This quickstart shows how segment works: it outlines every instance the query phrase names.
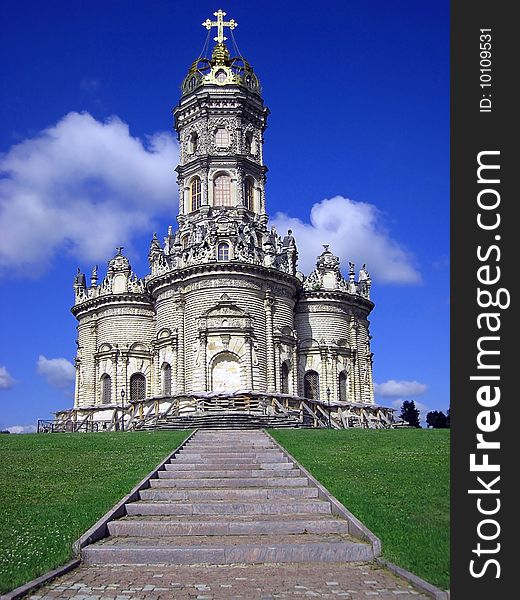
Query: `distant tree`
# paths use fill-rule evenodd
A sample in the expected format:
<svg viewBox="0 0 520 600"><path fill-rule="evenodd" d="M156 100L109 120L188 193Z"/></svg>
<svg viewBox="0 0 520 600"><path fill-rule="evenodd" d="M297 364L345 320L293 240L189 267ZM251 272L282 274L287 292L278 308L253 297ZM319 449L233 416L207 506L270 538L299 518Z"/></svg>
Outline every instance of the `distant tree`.
<svg viewBox="0 0 520 600"><path fill-rule="evenodd" d="M447 413L447 428L450 428L450 408L448 408Z"/></svg>
<svg viewBox="0 0 520 600"><path fill-rule="evenodd" d="M426 417L426 421L428 426L434 428L449 428L449 417L445 415L442 411L430 411Z"/></svg>
<svg viewBox="0 0 520 600"><path fill-rule="evenodd" d="M409 423L410 427L421 428L419 420L419 411L416 407L414 401L407 401L405 400L402 405L401 410L400 418Z"/></svg>

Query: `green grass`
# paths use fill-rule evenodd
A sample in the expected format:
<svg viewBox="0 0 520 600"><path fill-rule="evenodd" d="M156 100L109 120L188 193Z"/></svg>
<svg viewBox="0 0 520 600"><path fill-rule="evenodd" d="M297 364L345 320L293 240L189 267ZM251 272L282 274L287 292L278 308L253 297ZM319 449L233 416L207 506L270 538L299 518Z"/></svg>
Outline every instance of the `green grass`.
<svg viewBox="0 0 520 600"><path fill-rule="evenodd" d="M67 561L71 556L71 544L149 472L188 435L185 431L162 432L0 435L0 505L2 509L2 526L0 530L0 593L10 590Z"/></svg>
<svg viewBox="0 0 520 600"><path fill-rule="evenodd" d="M382 541L383 557L444 589L449 588L449 454L450 430L349 430L345 431L317 430L271 430L270 433L336 497Z"/></svg>

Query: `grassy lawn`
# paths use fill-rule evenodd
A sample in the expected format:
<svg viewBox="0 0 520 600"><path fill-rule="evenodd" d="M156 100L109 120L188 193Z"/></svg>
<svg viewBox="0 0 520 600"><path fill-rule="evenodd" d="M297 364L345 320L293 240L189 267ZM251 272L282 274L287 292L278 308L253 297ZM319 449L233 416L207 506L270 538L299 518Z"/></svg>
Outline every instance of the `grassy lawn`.
<svg viewBox="0 0 520 600"><path fill-rule="evenodd" d="M356 430L343 431L319 430L270 430L271 434L336 497L373 532L382 540L383 556L389 560L444 589L449 588L449 456L450 430Z"/></svg>
<svg viewBox="0 0 520 600"><path fill-rule="evenodd" d="M162 432L0 435L0 504L3 516L0 534L0 592L5 592L67 561L71 556L71 544L150 471L188 435L185 431Z"/></svg>

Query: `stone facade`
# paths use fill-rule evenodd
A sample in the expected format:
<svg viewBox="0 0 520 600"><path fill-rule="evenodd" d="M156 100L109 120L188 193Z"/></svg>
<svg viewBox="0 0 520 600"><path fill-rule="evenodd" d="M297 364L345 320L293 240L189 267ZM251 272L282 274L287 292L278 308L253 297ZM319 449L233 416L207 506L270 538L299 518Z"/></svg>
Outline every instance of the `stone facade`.
<svg viewBox="0 0 520 600"><path fill-rule="evenodd" d="M291 230L281 237L269 223L265 199L266 167L263 161L263 136L269 112L262 99L259 82L248 62L241 57L231 58L223 40L218 40L211 57L195 61L184 81L181 99L173 112L180 148L180 162L177 168L179 191L178 228L170 227L162 241L154 234L148 254L150 273L139 279L121 250L109 261L106 277L99 283L96 266L88 283L79 269L74 282L75 302L72 311L78 321L75 409L98 408L103 419L103 409L145 398L163 398L212 391L258 391L317 399L370 404L374 402L368 316L374 306L370 299L370 278L364 266L356 276L352 262L346 279L341 275L339 260L325 246L313 272L307 276L297 270L298 250Z"/></svg>

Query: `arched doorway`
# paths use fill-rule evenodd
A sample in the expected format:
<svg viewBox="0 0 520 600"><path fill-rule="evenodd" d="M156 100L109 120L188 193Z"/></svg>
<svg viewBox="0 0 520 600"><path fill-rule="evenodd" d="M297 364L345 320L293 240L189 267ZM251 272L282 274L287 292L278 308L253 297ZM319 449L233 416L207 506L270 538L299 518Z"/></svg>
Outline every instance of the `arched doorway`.
<svg viewBox="0 0 520 600"><path fill-rule="evenodd" d="M163 363L161 370L162 370L162 394L165 396L170 396L172 389L172 371L170 363Z"/></svg>
<svg viewBox="0 0 520 600"><path fill-rule="evenodd" d="M111 404L111 396L112 384L111 377L106 373L101 376L101 402L104 404Z"/></svg>
<svg viewBox="0 0 520 600"><path fill-rule="evenodd" d="M146 379L144 375L140 373L134 373L130 378L130 400L143 400L146 396Z"/></svg>
<svg viewBox="0 0 520 600"><path fill-rule="evenodd" d="M289 394L289 368L287 362L283 362L281 368L281 392L285 394Z"/></svg>
<svg viewBox="0 0 520 600"><path fill-rule="evenodd" d="M310 370L305 373L304 380L304 397L310 399L315 400L319 399L319 377L318 372Z"/></svg>
<svg viewBox="0 0 520 600"><path fill-rule="evenodd" d="M216 356L212 363L211 374L211 379L212 391L233 391L243 388L239 360L237 356L229 352L222 352Z"/></svg>
<svg viewBox="0 0 520 600"><path fill-rule="evenodd" d="M338 377L339 391L339 400L345 403L348 399L347 375L345 371L341 371Z"/></svg>

